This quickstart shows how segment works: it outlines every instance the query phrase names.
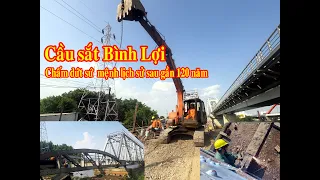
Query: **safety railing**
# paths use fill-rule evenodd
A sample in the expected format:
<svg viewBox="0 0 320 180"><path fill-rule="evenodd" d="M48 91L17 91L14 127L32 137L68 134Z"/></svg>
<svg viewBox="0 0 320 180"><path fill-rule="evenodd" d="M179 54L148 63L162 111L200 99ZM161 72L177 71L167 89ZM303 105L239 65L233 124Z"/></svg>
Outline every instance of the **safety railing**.
<svg viewBox="0 0 320 180"><path fill-rule="evenodd" d="M273 50L280 46L280 24L274 31L264 44L262 46L255 56L253 58L246 67L237 78L229 88L219 101L215 107L214 110L215 110L221 107L220 106L226 99L231 94L248 78L251 74L253 72L258 68L261 63L265 62L266 58L273 52Z"/></svg>

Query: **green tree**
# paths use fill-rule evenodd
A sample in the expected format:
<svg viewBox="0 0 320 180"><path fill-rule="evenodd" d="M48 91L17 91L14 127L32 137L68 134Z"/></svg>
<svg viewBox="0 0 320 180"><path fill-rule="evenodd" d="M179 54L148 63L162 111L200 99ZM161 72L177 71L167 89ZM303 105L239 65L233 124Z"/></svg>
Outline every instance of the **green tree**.
<svg viewBox="0 0 320 180"><path fill-rule="evenodd" d="M79 112L81 118L85 113L85 109L80 110L77 107L81 100L83 94L86 93L86 98L94 98L98 99L99 95L99 92L89 91L85 89L75 89L77 90L70 91L61 95L57 96L51 96L40 100L40 113L60 113L61 111L66 112L75 112L73 111ZM130 128L133 126L133 119L136 103L138 103L138 108L136 120L136 125L140 126L149 124L152 116L158 116L156 111L151 109L151 108L136 99L115 99L114 93L110 95L101 92L102 97L106 97L102 101L106 101L109 99L118 101L117 102L118 116L118 120L123 123L125 127ZM88 102L83 101L83 105L87 106Z"/></svg>
<svg viewBox="0 0 320 180"><path fill-rule="evenodd" d="M135 109L136 103L138 103L138 107L136 119L136 123L138 126L147 125L149 124L152 117L153 116L157 116L157 112L146 105L140 102L136 99L126 99L124 100L119 101L119 107L118 111L119 115L119 120L124 123L123 124L125 127L129 129L130 128L133 126L133 120Z"/></svg>
<svg viewBox="0 0 320 180"><path fill-rule="evenodd" d="M240 116L236 116L236 121L239 122L251 122L255 120L253 120L254 118L250 116L246 116L243 118L238 117Z"/></svg>
<svg viewBox="0 0 320 180"><path fill-rule="evenodd" d="M75 100L71 98L64 96L51 96L40 100L40 113L57 113L62 111L65 112L71 112L77 109L77 104Z"/></svg>
<svg viewBox="0 0 320 180"><path fill-rule="evenodd" d="M71 146L66 145L68 144L62 144L60 145L54 144L50 141L48 142L44 141L40 141L40 150L41 152L42 148L45 148L50 152L65 150L73 150L73 147Z"/></svg>

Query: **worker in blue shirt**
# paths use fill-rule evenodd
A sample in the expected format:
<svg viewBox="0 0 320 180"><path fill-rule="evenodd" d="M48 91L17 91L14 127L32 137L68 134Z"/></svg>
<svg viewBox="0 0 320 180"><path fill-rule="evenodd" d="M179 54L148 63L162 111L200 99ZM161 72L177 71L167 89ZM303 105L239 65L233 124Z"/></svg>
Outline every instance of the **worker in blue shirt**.
<svg viewBox="0 0 320 180"><path fill-rule="evenodd" d="M215 158L218 160L233 166L235 166L235 164L234 164L236 159L241 158L237 155L235 155L231 153L227 152L226 147L227 149L228 143L224 140L222 139L218 139L218 140L214 142L215 154Z"/></svg>

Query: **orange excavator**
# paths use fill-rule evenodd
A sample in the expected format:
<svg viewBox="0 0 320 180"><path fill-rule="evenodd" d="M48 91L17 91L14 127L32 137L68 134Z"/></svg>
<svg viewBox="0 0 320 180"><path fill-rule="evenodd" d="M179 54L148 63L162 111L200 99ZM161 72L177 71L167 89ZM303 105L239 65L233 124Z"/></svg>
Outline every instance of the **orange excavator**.
<svg viewBox="0 0 320 180"><path fill-rule="evenodd" d="M165 129L161 134L159 138L164 143L169 143L172 137L176 135L189 135L193 136L195 146L204 146L204 126L207 121L207 119L204 102L200 99L197 92L185 92L182 82L180 78L172 78L177 92L177 102L176 111L169 114L170 119L173 119L174 124L170 124L170 128ZM144 7L139 0L122 0L117 9L117 19L119 23L124 20L129 21L138 21L151 37L159 47L164 45L166 49L166 62L169 68L177 73L177 69L173 59L171 50L155 27L150 22L147 18L147 14Z"/></svg>

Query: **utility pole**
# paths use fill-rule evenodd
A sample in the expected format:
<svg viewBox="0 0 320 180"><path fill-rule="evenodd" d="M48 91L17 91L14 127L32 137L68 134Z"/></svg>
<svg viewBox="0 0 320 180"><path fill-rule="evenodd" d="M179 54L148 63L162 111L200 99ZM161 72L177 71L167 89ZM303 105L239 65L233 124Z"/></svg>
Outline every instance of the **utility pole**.
<svg viewBox="0 0 320 180"><path fill-rule="evenodd" d="M107 80L103 78L99 79L96 76L95 83L94 87L95 91L98 91L98 98L87 98L89 91L88 89L84 92L78 106L78 108L82 110L85 109L86 112L83 119L91 121L118 121L118 114L116 98L115 81L112 77ZM111 27L108 23L107 25L102 31L103 37L101 38L101 42L103 46L110 45L110 39L116 35L111 34ZM110 69L114 68L116 66L111 62L97 62L95 69L96 73L98 69L103 70L107 68ZM102 50L100 57L103 57L104 52Z"/></svg>
<svg viewBox="0 0 320 180"><path fill-rule="evenodd" d="M136 103L134 116L133 119L133 132L135 132L136 120L137 113L138 107L138 100Z"/></svg>

